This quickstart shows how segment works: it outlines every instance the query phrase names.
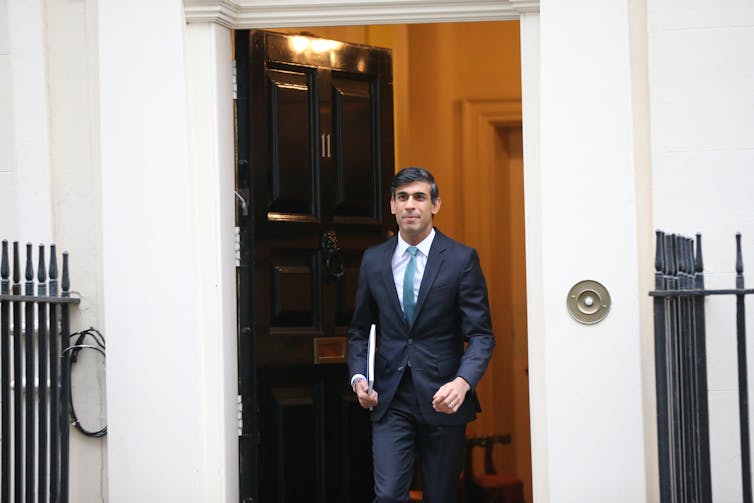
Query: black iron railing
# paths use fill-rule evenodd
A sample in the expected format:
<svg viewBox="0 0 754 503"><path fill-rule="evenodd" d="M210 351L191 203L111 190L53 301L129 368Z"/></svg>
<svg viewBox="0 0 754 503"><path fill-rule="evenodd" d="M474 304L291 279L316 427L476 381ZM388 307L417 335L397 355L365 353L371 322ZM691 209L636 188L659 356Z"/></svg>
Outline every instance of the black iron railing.
<svg viewBox="0 0 754 503"><path fill-rule="evenodd" d="M21 260L18 241L12 244L12 275L7 241L3 240L0 261L0 414L2 426L0 432L0 502L68 503L68 489L69 401L70 370L67 358L62 358L69 344L70 324L70 306L80 301L70 295L67 252L62 255L62 275L59 288L57 260L55 245L51 245L49 251L49 271L45 261L45 246L39 245L36 281L34 271L31 244L26 244L25 281L21 282Z"/></svg>
<svg viewBox="0 0 754 503"><path fill-rule="evenodd" d="M701 234L697 234L695 239L656 231L655 290L649 293L654 297L655 355L660 491L662 503L693 502L705 503L712 501L709 439L709 418L707 392L706 346L704 298L713 295L735 295L737 313L738 371L741 459L744 503L752 503L752 491L749 430L746 357L744 297L754 291L744 288L743 265L740 234L736 234L736 288L719 290L705 289Z"/></svg>

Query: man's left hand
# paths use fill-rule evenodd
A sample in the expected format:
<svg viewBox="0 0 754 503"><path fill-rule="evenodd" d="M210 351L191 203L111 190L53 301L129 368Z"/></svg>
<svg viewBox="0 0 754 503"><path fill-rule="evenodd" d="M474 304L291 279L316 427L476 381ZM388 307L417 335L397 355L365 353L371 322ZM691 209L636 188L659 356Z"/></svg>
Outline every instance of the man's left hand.
<svg viewBox="0 0 754 503"><path fill-rule="evenodd" d="M447 383L440 387L438 391L434 395L432 404L435 411L447 414L454 414L461 406L470 387L469 383L461 377L457 377L452 381Z"/></svg>

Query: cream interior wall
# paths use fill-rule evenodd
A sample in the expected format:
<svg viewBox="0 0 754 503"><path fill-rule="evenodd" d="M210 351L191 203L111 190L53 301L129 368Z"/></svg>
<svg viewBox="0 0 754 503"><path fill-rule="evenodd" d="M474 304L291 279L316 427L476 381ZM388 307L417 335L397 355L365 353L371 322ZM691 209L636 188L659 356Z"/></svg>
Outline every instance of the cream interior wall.
<svg viewBox="0 0 754 503"><path fill-rule="evenodd" d="M735 284L735 231L743 234L744 274L748 274L747 287L751 288L754 265L754 173L754 25L754 4L744 0L727 0L723 2L647 0L654 223L657 228L693 236L697 231L703 234L707 288L732 288ZM707 356L713 501L741 501L741 482L734 299L710 298L707 302ZM748 316L747 332L753 331L752 316ZM749 387L754 381L754 375L749 364ZM752 302L750 298L746 303L750 314Z"/></svg>
<svg viewBox="0 0 754 503"><path fill-rule="evenodd" d="M410 65L410 90L409 139L402 159L403 165L417 164L428 167L440 180L444 180L442 196L448 210L438 214L437 225L450 235L461 237L466 212L473 211L471 203L461 199L462 174L458 168L460 160L460 101L464 99L488 99L521 100L519 25L515 22L490 22L473 24L455 23L412 25L409 31Z"/></svg>
<svg viewBox="0 0 754 503"><path fill-rule="evenodd" d="M527 499L532 500L529 422L525 263L521 132L518 125L498 126L487 143L475 137L473 145L462 145L462 138L472 132L463 130L463 104L521 103L521 56L519 23L512 21L479 23L417 24L408 26L409 71L408 124L407 144L401 145L402 165L419 165L430 169L438 179L443 206L435 221L439 229L479 250L481 264L487 278L491 309L497 344L492 361L478 388L483 410L477 421L469 425L469 433L475 435L511 433L512 445L495 447L495 467L502 473L513 474L523 480ZM464 149L478 149L478 166L466 166ZM482 452L475 452L474 463L480 475L483 459ZM476 133L483 137L488 132L481 130Z"/></svg>

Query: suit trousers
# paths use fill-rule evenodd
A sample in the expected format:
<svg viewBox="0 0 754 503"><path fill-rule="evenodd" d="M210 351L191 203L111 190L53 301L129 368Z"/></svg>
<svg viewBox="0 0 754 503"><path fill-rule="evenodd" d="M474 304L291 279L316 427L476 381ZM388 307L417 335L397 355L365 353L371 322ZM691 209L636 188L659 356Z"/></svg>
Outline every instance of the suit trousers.
<svg viewBox="0 0 754 503"><path fill-rule="evenodd" d="M386 414L372 425L375 490L375 503L401 503L409 501L409 491L413 476L413 468L417 453L422 469L423 503L456 503L465 439L466 425L441 426L428 424L422 416L414 391L410 367L407 367L393 400Z"/></svg>

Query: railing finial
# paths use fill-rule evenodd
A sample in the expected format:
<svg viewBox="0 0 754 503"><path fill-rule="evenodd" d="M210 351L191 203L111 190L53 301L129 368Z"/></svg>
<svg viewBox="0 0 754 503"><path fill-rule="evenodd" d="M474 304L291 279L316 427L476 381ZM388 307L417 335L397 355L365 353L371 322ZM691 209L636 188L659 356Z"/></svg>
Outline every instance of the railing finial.
<svg viewBox="0 0 754 503"><path fill-rule="evenodd" d="M655 269L657 273L663 272L664 268L664 232L660 230L656 230L656 246L655 265Z"/></svg>
<svg viewBox="0 0 754 503"><path fill-rule="evenodd" d="M704 268L703 264L702 245L702 237L701 233L696 233L696 245L695 268L695 273L702 273Z"/></svg>
<svg viewBox="0 0 754 503"><path fill-rule="evenodd" d="M13 243L13 279L14 287L20 288L20 271L20 261L19 244L16 240ZM14 292L14 294L19 294L20 292Z"/></svg>
<svg viewBox="0 0 754 503"><path fill-rule="evenodd" d="M9 283L9 274L10 276L8 253L8 244L7 240L2 240L2 252L0 256L0 293L5 294L9 293L8 287Z"/></svg>
<svg viewBox="0 0 754 503"><path fill-rule="evenodd" d="M51 296L57 296L58 290L58 273L56 253L56 245L51 243L50 248L50 263L49 274L50 284L49 284Z"/></svg>
<svg viewBox="0 0 754 503"><path fill-rule="evenodd" d="M694 238L687 238L686 241L687 266L688 267L687 272L691 278L693 276L695 271L694 252Z"/></svg>
<svg viewBox="0 0 754 503"><path fill-rule="evenodd" d="M671 234L670 247L670 273L672 276L676 276L678 272L677 236L676 234Z"/></svg>
<svg viewBox="0 0 754 503"><path fill-rule="evenodd" d="M69 289L70 289L69 271L68 262L68 253L66 250L63 254L62 279L62 290L61 297L69 297L70 295Z"/></svg>
<svg viewBox="0 0 754 503"><path fill-rule="evenodd" d="M37 280L38 280L37 287L39 296L47 296L47 274L45 262L45 248L43 244L39 244Z"/></svg>
<svg viewBox="0 0 754 503"><path fill-rule="evenodd" d="M33 246L31 242L27 242L26 247L26 263L25 280L26 278L25 287L25 295L33 295L33 286L34 274L33 269L32 256Z"/></svg>
<svg viewBox="0 0 754 503"><path fill-rule="evenodd" d="M742 255L741 238L741 234L739 231L736 235L736 271L739 275L743 273L743 262Z"/></svg>

